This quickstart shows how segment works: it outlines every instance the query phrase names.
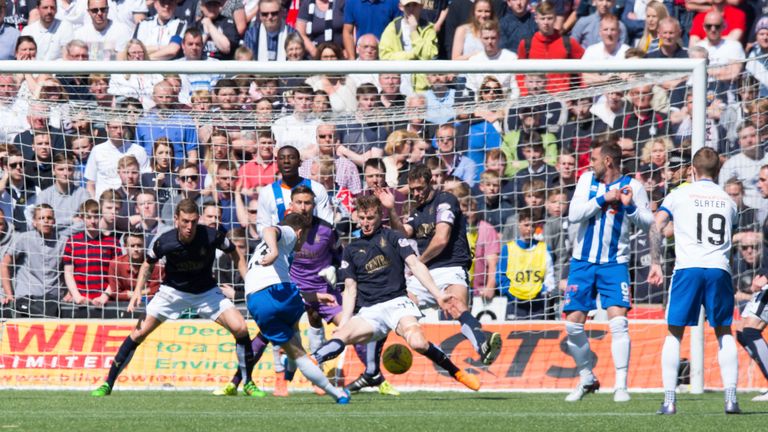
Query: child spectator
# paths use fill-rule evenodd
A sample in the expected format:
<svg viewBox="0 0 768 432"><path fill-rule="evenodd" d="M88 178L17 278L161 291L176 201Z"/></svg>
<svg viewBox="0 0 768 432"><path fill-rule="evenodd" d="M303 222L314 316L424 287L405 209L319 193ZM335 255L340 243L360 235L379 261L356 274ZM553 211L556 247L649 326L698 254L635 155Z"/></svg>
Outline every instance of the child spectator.
<svg viewBox="0 0 768 432"><path fill-rule="evenodd" d="M539 210L531 208L525 208L518 212L517 225L518 236L512 241L505 243L501 249L496 275L497 285L508 299L507 320L546 319L552 315L548 309L548 299L556 288L553 263L549 250L545 242L536 240L534 234L537 227L536 220L540 218Z"/></svg>
<svg viewBox="0 0 768 432"><path fill-rule="evenodd" d="M514 213L514 209L510 203L506 200L501 199L500 191L501 189L501 179L497 171L486 170L480 175L479 189L482 194L477 200L477 211L479 218L500 230L503 223Z"/></svg>
<svg viewBox="0 0 768 432"><path fill-rule="evenodd" d="M534 210L539 219L535 220L536 223L543 221L544 211L544 206L547 192L545 182L541 180L531 180L523 185L522 190L523 204L516 209L529 208ZM503 230L502 241L507 242L512 241L519 236L518 230L518 212L507 219ZM539 229L538 233L540 236L541 232Z"/></svg>

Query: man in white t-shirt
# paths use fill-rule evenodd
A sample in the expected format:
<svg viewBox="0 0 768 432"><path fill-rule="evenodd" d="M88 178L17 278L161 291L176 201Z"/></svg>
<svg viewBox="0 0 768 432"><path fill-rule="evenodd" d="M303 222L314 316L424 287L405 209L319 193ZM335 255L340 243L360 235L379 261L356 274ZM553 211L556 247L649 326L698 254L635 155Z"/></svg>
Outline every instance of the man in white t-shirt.
<svg viewBox="0 0 768 432"><path fill-rule="evenodd" d="M500 48L499 39L500 32L497 21L489 21L481 25L480 34L480 39L485 49L470 57L469 60L479 62L498 61L507 63L511 63L518 59L518 55L505 49ZM505 73L496 73L492 74L471 74L467 76L467 82L466 87L473 91L477 94L486 76L494 76L500 83L503 89L507 89L507 98L516 98L520 93L517 83L515 74Z"/></svg>
<svg viewBox="0 0 768 432"><path fill-rule="evenodd" d="M292 97L294 110L292 114L280 118L275 121L272 127L272 131L276 141L276 148L280 148L288 145L295 147L301 152L305 152L306 148L316 146L316 128L321 123L320 119L315 118L312 114L311 109L313 97L313 90L309 85L301 84L294 88Z"/></svg>
<svg viewBox="0 0 768 432"><path fill-rule="evenodd" d="M82 27L76 30L73 37L88 43L91 51L101 51L104 57L117 55L116 53L124 50L133 33L133 28L119 22L108 19L109 8L107 0L88 0L88 7L87 11L90 19L86 19Z"/></svg>
<svg viewBox="0 0 768 432"><path fill-rule="evenodd" d="M716 79L720 81L732 82L737 80L744 65L745 53L740 43L736 41L728 39L722 37L722 31L724 23L723 15L719 12L714 10L706 14L704 21L704 28L706 32L707 38L696 45L707 49L709 56L710 66L724 66L717 68L709 68L708 73Z"/></svg>
<svg viewBox="0 0 768 432"><path fill-rule="evenodd" d="M132 29L139 23L147 17L148 11L147 2L144 0L108 0L109 12L107 16L112 21L124 24L126 26Z"/></svg>
<svg viewBox="0 0 768 432"><path fill-rule="evenodd" d="M86 187L92 197L97 198L107 189L116 189L121 187L121 181L117 171L118 162L121 157L129 154L135 156L139 164L141 173L151 172L147 153L142 146L124 140L124 126L122 118L114 117L107 122L107 132L108 140L94 147L88 159L84 175L87 182Z"/></svg>
<svg viewBox="0 0 768 432"><path fill-rule="evenodd" d="M651 254L652 264L647 281L653 285L660 285L663 281L661 266L662 233L670 221L674 221L675 267L669 295L667 314L668 331L662 350L662 378L665 396L658 414L669 415L676 413L676 395L681 342L684 335L685 327L698 325L700 309L704 307L708 321L715 331L719 347L718 358L723 386L725 390L725 414L737 414L741 413L736 396L738 373L737 345L731 330L734 307L734 299L730 265L730 258L732 229L737 222L738 212L736 204L714 180L720 166L719 153L705 146L694 154L692 165L694 183L678 187L665 198L650 229Z"/></svg>
<svg viewBox="0 0 768 432"><path fill-rule="evenodd" d="M40 18L23 29L21 34L24 35L32 36L37 45L37 60L56 60L61 58L63 48L73 37L73 29L70 23L55 18L57 11L57 4L56 0L40 0L37 8Z"/></svg>
<svg viewBox="0 0 768 432"><path fill-rule="evenodd" d="M599 33L601 41L587 47L582 57L585 60L595 61L624 59L626 51L630 48L625 44L621 43L620 38L619 19L614 15L607 15L602 17L600 22ZM590 73L586 73L582 75L586 84L590 85L599 84L614 79L615 75L610 74Z"/></svg>

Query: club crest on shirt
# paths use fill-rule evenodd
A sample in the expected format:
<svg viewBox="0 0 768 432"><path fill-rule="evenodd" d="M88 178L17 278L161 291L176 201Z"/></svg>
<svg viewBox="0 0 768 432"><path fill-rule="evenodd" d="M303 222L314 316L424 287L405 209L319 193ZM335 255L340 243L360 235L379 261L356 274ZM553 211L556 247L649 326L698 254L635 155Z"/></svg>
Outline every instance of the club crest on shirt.
<svg viewBox="0 0 768 432"><path fill-rule="evenodd" d="M379 245L381 248L385 248L387 246L387 242L385 238L382 236L379 241Z"/></svg>
<svg viewBox="0 0 768 432"><path fill-rule="evenodd" d="M427 224L426 223L418 226L415 232L415 238L426 238L432 236L435 228L435 224L431 223Z"/></svg>

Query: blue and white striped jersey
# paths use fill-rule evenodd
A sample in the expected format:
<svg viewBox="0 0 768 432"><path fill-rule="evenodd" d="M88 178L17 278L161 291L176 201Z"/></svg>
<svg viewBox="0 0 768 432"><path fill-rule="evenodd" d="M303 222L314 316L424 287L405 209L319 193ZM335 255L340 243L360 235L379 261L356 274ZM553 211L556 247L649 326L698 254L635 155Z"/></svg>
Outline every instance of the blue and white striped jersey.
<svg viewBox="0 0 768 432"><path fill-rule="evenodd" d="M653 215L649 208L648 196L642 184L638 181L627 176L622 176L614 182L607 185L596 179L593 172L585 172L578 181L575 192L570 204L568 217L576 232L573 241L574 246L572 258L597 264L612 263L627 263L630 258L630 236L632 225L642 229L647 229L653 221ZM619 202L611 204L606 203L603 195L610 190L622 188L629 185L633 192L633 206L624 206Z"/></svg>

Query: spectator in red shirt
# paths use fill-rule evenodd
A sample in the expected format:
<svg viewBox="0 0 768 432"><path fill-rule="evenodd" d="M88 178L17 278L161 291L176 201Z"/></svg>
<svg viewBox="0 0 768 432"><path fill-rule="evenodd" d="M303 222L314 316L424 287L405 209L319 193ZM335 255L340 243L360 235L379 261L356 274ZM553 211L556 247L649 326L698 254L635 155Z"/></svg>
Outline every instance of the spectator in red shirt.
<svg viewBox="0 0 768 432"><path fill-rule="evenodd" d="M744 12L737 7L727 4L725 0L712 0L712 8L699 13L694 17L692 25L690 29L689 47L695 46L701 41L707 38L707 34L704 23L707 13L714 10L720 12L724 18L721 36L725 39L729 39L737 42L741 42L746 31L746 16Z"/></svg>
<svg viewBox="0 0 768 432"><path fill-rule="evenodd" d="M274 155L275 142L275 138L270 130L262 130L257 133L257 149L252 160L241 166L238 171L239 185L243 194L251 197L255 195L255 189L271 184L275 180L277 173L277 166Z"/></svg>
<svg viewBox="0 0 768 432"><path fill-rule="evenodd" d="M103 233L99 226L101 218L98 201L88 199L81 207L81 214L85 224L85 229L71 236L65 246L62 260L64 265L64 278L69 294L63 299L79 305L91 304L99 306L103 305L105 301L103 294L107 286L107 277L110 261L116 257L119 249L118 241L115 237Z"/></svg>
<svg viewBox="0 0 768 432"><path fill-rule="evenodd" d="M521 40L518 50L518 58L523 59L579 59L584 55L584 50L576 40L568 36L564 37L556 30L554 25L556 16L553 4L547 1L542 1L537 5L535 19L538 30L530 40ZM571 88L571 74L551 73L547 75L548 80L547 91L553 93ZM523 86L522 78L524 74L518 75L519 85Z"/></svg>
<svg viewBox="0 0 768 432"><path fill-rule="evenodd" d="M139 270L145 259L145 238L142 232L131 232L125 236L125 246L127 253L114 259L109 263L108 278L108 284L102 295L94 300L94 304L103 304L110 300L115 300L119 302L130 300L138 278ZM142 294L151 297L157 292L163 278L163 267L157 264L151 274L145 290Z"/></svg>

